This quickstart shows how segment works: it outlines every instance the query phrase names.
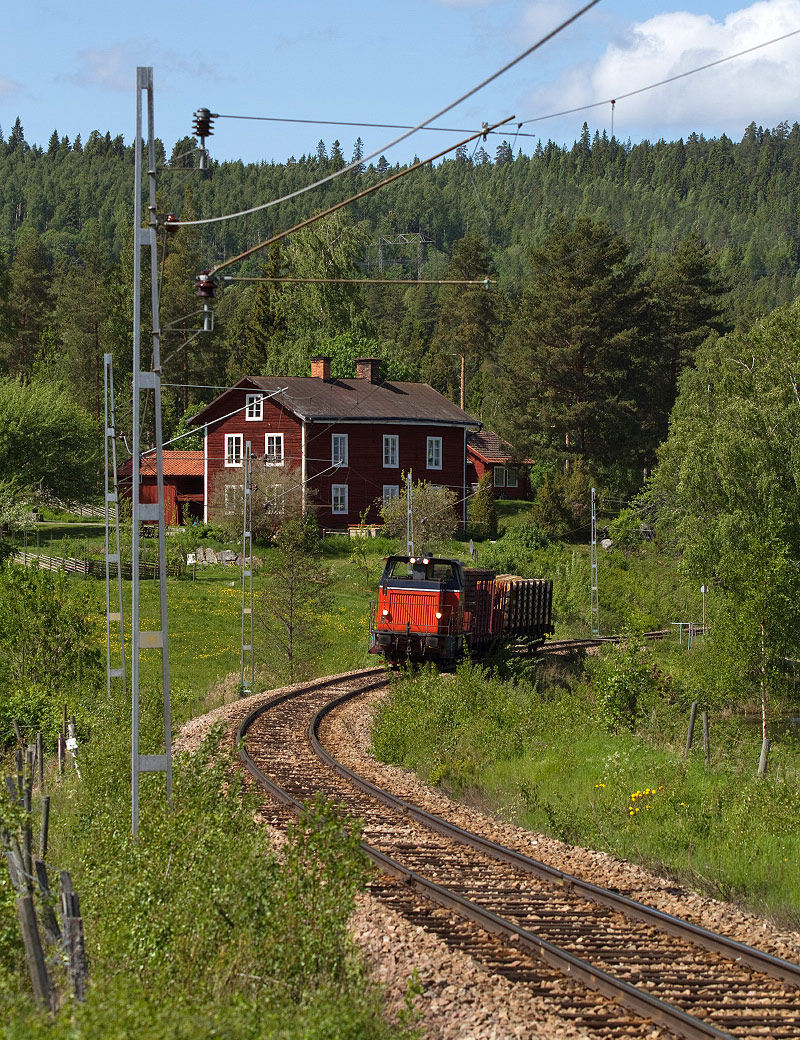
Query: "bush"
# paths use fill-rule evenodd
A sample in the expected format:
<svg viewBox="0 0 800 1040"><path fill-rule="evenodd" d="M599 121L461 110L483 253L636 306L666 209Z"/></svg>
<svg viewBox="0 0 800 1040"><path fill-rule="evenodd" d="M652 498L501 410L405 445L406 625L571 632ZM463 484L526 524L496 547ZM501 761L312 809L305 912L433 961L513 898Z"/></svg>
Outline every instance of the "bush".
<svg viewBox="0 0 800 1040"><path fill-rule="evenodd" d="M647 699L655 692L655 683L649 652L642 646L629 641L606 648L592 664L590 671L598 705L598 718L610 733L618 733L622 730L635 731L637 722L644 710Z"/></svg>
<svg viewBox="0 0 800 1040"><path fill-rule="evenodd" d="M479 539L496 538L498 527L498 521L491 474L487 473L480 478L477 491L469 501L468 510L468 518L471 535Z"/></svg>

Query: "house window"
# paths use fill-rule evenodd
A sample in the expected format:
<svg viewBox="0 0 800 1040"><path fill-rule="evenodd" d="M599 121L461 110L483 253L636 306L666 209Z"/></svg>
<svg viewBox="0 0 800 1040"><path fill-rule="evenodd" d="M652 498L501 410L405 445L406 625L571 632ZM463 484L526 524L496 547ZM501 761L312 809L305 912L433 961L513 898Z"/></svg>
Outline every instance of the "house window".
<svg viewBox="0 0 800 1040"><path fill-rule="evenodd" d="M442 437L427 437L427 469L442 469Z"/></svg>
<svg viewBox="0 0 800 1040"><path fill-rule="evenodd" d="M342 515L348 513L348 486L344 484L333 484L331 491L332 513Z"/></svg>
<svg viewBox="0 0 800 1040"><path fill-rule="evenodd" d="M384 505L391 501L399 498L399 485L383 485L382 494L382 500Z"/></svg>
<svg viewBox="0 0 800 1040"><path fill-rule="evenodd" d="M399 455L399 435L383 435L383 464L384 468L394 468L398 467L399 463L398 459Z"/></svg>
<svg viewBox="0 0 800 1040"><path fill-rule="evenodd" d="M331 462L333 466L344 466L348 465L348 434L332 434L332 443Z"/></svg>
<svg viewBox="0 0 800 1040"><path fill-rule="evenodd" d="M286 488L281 484L275 483L269 485L265 490L264 513L271 515L283 515L285 511Z"/></svg>
<svg viewBox="0 0 800 1040"><path fill-rule="evenodd" d="M262 408L263 394L246 394L246 421L262 420Z"/></svg>
<svg viewBox="0 0 800 1040"><path fill-rule="evenodd" d="M224 490L224 510L226 515L231 515L239 511L241 504L241 489L236 485L225 485Z"/></svg>
<svg viewBox="0 0 800 1040"><path fill-rule="evenodd" d="M516 469L512 467L495 466L494 470L494 474L493 478L495 487L500 488L506 487L509 488L518 488L518 477Z"/></svg>
<svg viewBox="0 0 800 1040"><path fill-rule="evenodd" d="M265 435L265 465L272 466L278 466L283 465L284 459L284 437L283 433L269 433Z"/></svg>
<svg viewBox="0 0 800 1040"><path fill-rule="evenodd" d="M239 434L229 434L225 436L225 467L240 467L242 464L242 447L243 435Z"/></svg>

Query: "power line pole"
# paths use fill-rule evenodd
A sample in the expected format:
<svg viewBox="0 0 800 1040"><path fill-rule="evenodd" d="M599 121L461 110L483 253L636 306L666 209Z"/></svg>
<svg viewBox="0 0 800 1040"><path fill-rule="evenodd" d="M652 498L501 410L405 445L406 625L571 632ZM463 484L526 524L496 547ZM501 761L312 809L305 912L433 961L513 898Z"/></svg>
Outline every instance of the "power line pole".
<svg viewBox="0 0 800 1040"><path fill-rule="evenodd" d="M134 260L132 485L132 833L137 835L139 820L139 777L142 772L161 772L165 774L167 799L171 799L172 771L164 508L158 258L157 253L156 168L154 118L153 67L137 67L137 82L134 205ZM139 689L140 655L143 649L160 649L162 662L164 754L139 754ZM139 549L140 525L144 522L157 522L160 596L160 630L139 631ZM141 394L153 390L157 488L157 503L140 502L141 430ZM141 371L142 289L142 246L149 248L150 264L152 341L152 370ZM143 118L143 91L147 98L148 144L148 227L142 228Z"/></svg>
<svg viewBox="0 0 800 1040"><path fill-rule="evenodd" d="M120 554L119 515L119 497L116 452L116 435L112 354L104 354L105 472L105 573L106 607L107 694L110 700L112 678L121 678L124 697L127 701L127 683L124 630L122 576ZM111 636L111 622L119 623L120 667L112 667ZM115 612L111 610L111 564L115 564L118 589L118 608ZM110 505L114 507L114 530L115 552L110 552Z"/></svg>
<svg viewBox="0 0 800 1040"><path fill-rule="evenodd" d="M596 490L592 487L591 492L591 589L590 620L591 634L599 636L599 602L597 552L596 507Z"/></svg>
<svg viewBox="0 0 800 1040"><path fill-rule="evenodd" d="M410 469L407 476L407 552L409 556L414 556L413 508L412 483L412 472Z"/></svg>
<svg viewBox="0 0 800 1040"><path fill-rule="evenodd" d="M251 441L246 441L244 469L243 520L242 547L242 606L241 629L240 682L239 692L241 697L248 695L253 691L254 680L253 624L252 541L252 457ZM245 685L245 658L249 653L249 681ZM248 642L245 641L248 624Z"/></svg>

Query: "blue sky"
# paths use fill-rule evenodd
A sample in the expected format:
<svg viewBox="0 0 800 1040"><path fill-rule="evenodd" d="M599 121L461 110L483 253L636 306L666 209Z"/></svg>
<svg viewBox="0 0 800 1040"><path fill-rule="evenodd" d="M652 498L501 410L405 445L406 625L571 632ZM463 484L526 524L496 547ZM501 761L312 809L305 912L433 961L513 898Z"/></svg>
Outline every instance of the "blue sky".
<svg viewBox="0 0 800 1040"><path fill-rule="evenodd" d="M226 114L416 124L428 118L508 62L582 6L582 0L362 0L276 2L187 0L140 0L129 7L114 8L107 0L75 0L70 4L32 1L7 8L0 52L0 124L6 137L18 115L28 142L45 146L53 128L72 137L95 129L132 139L135 119L135 66L154 67L156 131L168 148L191 130L192 112L201 106ZM800 28L800 0L700 0L645 2L602 0L592 11L526 60L441 120L445 126L470 128L510 116L525 120L611 98ZM673 139L695 130L714 137L724 132L738 140L749 121L769 127L800 117L796 83L800 44L799 36L697 75L616 103L613 128L620 139ZM214 158L277 161L314 151L318 140L340 140L347 159L359 133L370 153L397 137L397 131L219 119L209 146ZM522 131L571 144L587 120L591 129L611 130L611 105L526 125ZM453 142L453 136L425 131L386 153L391 162L429 155ZM515 145L531 151L537 139L518 136Z"/></svg>

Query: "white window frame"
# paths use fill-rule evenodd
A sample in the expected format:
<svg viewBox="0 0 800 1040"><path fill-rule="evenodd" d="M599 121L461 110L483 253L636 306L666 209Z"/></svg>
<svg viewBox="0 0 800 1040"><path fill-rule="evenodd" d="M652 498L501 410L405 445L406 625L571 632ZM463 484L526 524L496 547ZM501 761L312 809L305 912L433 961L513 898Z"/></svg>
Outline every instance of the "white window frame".
<svg viewBox="0 0 800 1040"><path fill-rule="evenodd" d="M383 468L399 468L399 435L395 434L388 435L384 433L383 438Z"/></svg>
<svg viewBox="0 0 800 1040"><path fill-rule="evenodd" d="M382 504L385 505L390 502L399 498L399 485L393 484L388 485L384 484L382 490Z"/></svg>
<svg viewBox="0 0 800 1040"><path fill-rule="evenodd" d="M506 466L495 466L493 473L493 486L497 488L506 488Z"/></svg>
<svg viewBox="0 0 800 1040"><path fill-rule="evenodd" d="M348 485L344 484L333 484L331 487L331 510L334 515L347 515L349 502Z"/></svg>
<svg viewBox="0 0 800 1040"><path fill-rule="evenodd" d="M242 465L243 443L243 434L225 434L225 468L240 468Z"/></svg>
<svg viewBox="0 0 800 1040"><path fill-rule="evenodd" d="M285 515L286 489L284 485L279 483L272 483L266 488L265 503L265 513L272 515Z"/></svg>
<svg viewBox="0 0 800 1040"><path fill-rule="evenodd" d="M428 436L426 452L427 469L432 470L442 470L442 437L438 436Z"/></svg>
<svg viewBox="0 0 800 1040"><path fill-rule="evenodd" d="M510 466L506 466L506 488L517 488L519 485L519 476L516 467Z"/></svg>
<svg viewBox="0 0 800 1040"><path fill-rule="evenodd" d="M242 505L239 499L238 493L241 489L240 485L236 484L226 484L224 487L224 513L227 515L233 515L241 510Z"/></svg>
<svg viewBox="0 0 800 1040"><path fill-rule="evenodd" d="M331 439L331 462L332 466L347 466L349 463L348 434L333 433Z"/></svg>
<svg viewBox="0 0 800 1040"><path fill-rule="evenodd" d="M263 406L264 394L246 394L246 406L245 411L246 421L260 421L263 417Z"/></svg>
<svg viewBox="0 0 800 1040"><path fill-rule="evenodd" d="M284 462L284 433L269 432L265 434L265 466L283 466ZM273 440L273 449L280 449L270 451L270 441Z"/></svg>

